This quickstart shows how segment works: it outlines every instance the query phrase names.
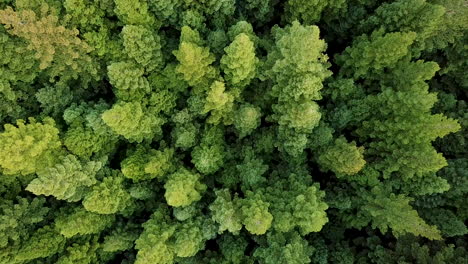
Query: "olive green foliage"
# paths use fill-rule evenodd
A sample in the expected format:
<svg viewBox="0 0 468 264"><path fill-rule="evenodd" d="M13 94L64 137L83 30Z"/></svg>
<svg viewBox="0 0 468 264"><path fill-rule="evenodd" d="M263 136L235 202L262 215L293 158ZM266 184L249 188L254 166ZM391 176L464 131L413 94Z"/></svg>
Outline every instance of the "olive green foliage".
<svg viewBox="0 0 468 264"><path fill-rule="evenodd" d="M17 120L16 126L9 124L5 125L3 133L0 134L0 148L3 154L0 158L0 165L4 174L27 174L34 173L53 164L56 158L61 146L61 142L58 135L59 131L55 126L54 120L46 117L42 123L38 123L34 118L30 118L28 124L23 120Z"/></svg>
<svg viewBox="0 0 468 264"><path fill-rule="evenodd" d="M160 37L156 34L150 30L142 26L126 25L122 30L122 35L124 47L127 54L130 58L134 59L137 63L145 68L149 72L161 67L163 62L162 63L162 58L160 41Z"/></svg>
<svg viewBox="0 0 468 264"><path fill-rule="evenodd" d="M102 119L106 125L110 127L114 133L122 136L131 142L141 142L144 140L151 140L156 135L160 133L161 127L164 121L162 118L151 113L147 107L143 106L138 101L128 102L121 101L116 104L114 104L112 108L102 113Z"/></svg>
<svg viewBox="0 0 468 264"><path fill-rule="evenodd" d="M228 82L234 86L246 86L255 75L256 71L256 67L258 63L258 58L255 57L254 43L250 40L249 36L244 33L240 33L240 34L236 36L232 43L227 47L225 49L225 55L221 59L221 67L226 76L224 77Z"/></svg>
<svg viewBox="0 0 468 264"><path fill-rule="evenodd" d="M204 184L200 183L199 179L200 175L192 173L185 169L179 169L178 171L170 175L164 186L166 190L165 195L166 200L168 205L175 207L186 206L201 199L201 194L205 191L206 187Z"/></svg>
<svg viewBox="0 0 468 264"><path fill-rule="evenodd" d="M115 217L112 215L102 215L93 213L88 211L81 207L76 207L75 209L71 208L57 217L55 221L55 225L57 229L62 235L68 238L78 235L84 235L98 233L103 230L110 225L111 225Z"/></svg>
<svg viewBox="0 0 468 264"><path fill-rule="evenodd" d="M189 27L184 27L182 30L181 42L180 42L178 50L172 52L179 62L176 71L182 74L184 79L189 85L206 89L210 82L215 76L215 68L210 65L215 61L214 56L210 53L209 48L201 46L201 42L199 34L197 32L193 32Z"/></svg>
<svg viewBox="0 0 468 264"><path fill-rule="evenodd" d="M226 230L237 235L244 224L246 229L249 233L258 235L263 234L270 228L273 217L269 211L270 203L262 201L261 196L253 194L252 192L248 192L246 197L244 199L240 199L236 196L232 197L228 189L216 191L216 200L210 205L210 209L213 213L212 219L220 225L218 232L221 233Z"/></svg>
<svg viewBox="0 0 468 264"><path fill-rule="evenodd" d="M87 193L83 201L83 205L86 210L97 213L102 214L113 214L124 210L127 206L131 205L132 198L129 192L125 187L124 182L124 177L118 172L110 172L101 182L93 186L93 189Z"/></svg>
<svg viewBox="0 0 468 264"><path fill-rule="evenodd" d="M306 148L308 135L318 124L321 118L319 106L315 101L322 98L320 91L323 87L322 81L331 74L327 69L328 65L328 57L324 53L327 44L319 38L319 28L315 26L303 26L296 21L284 29L274 27L273 32L275 43L268 55L265 67L268 67L267 75L274 84L269 92L275 102L272 106L274 113L269 119L278 123L278 135L285 151L290 155L297 156Z"/></svg>
<svg viewBox="0 0 468 264"><path fill-rule="evenodd" d="M467 0L238 0L0 0L0 263L11 264L49 263L68 264L120 263L127 264L214 264L437 263L465 263L468 258L468 144L468 48L468 9Z"/></svg>
<svg viewBox="0 0 468 264"><path fill-rule="evenodd" d="M137 149L129 153L126 159L123 160L121 164L121 170L124 176L135 181L151 179L164 177L167 173L172 171L174 166L172 161L173 151L169 149L165 149L164 151L160 151L152 149L145 148L140 145Z"/></svg>
<svg viewBox="0 0 468 264"><path fill-rule="evenodd" d="M409 206L410 199L401 195L395 195L393 194L387 195L379 188L375 187L372 191L374 195L366 198L366 205L362 207L363 214L369 214L372 219L372 226L384 232L390 227L395 236L399 236L408 232L426 237L430 239L441 239L440 233L435 226L431 226L427 224L418 216L417 212Z"/></svg>
<svg viewBox="0 0 468 264"><path fill-rule="evenodd" d="M101 168L102 164L99 162L90 161L84 164L82 164L74 155L69 155L64 157L54 166L43 170L37 173L38 177L29 183L26 189L27 190L37 195L51 195L61 200L76 201L81 199L87 187L91 186L96 183L95 176L96 172Z"/></svg>
<svg viewBox="0 0 468 264"><path fill-rule="evenodd" d="M59 17L49 14L49 6L46 4L40 6L40 15L31 10L21 10L16 12L10 7L0 11L0 23L14 35L25 39L28 43L28 49L35 51L35 58L39 60L39 68L43 70L49 68L51 77L58 76L64 76L66 72L76 79L80 73L96 75L97 71L95 63L88 54L93 49L88 44L77 37L78 33L78 29L70 30L58 24Z"/></svg>
<svg viewBox="0 0 468 264"><path fill-rule="evenodd" d="M340 177L340 175L351 175L355 174L361 170L366 163L363 156L364 148L362 147L356 147L356 142L349 143L348 144L344 138L337 138L333 144L325 149L320 155L317 162L326 169L328 169L336 173L337 177Z"/></svg>
<svg viewBox="0 0 468 264"><path fill-rule="evenodd" d="M194 218L190 221L186 222L177 222L169 217L167 208L162 207L157 209L148 221L143 224L144 230L136 242L135 248L139 250L137 257L136 263L146 263L150 262L157 263L169 263L173 262L175 257L190 257L195 255L199 250L204 248L204 242L214 236L214 226L208 219L201 217Z"/></svg>

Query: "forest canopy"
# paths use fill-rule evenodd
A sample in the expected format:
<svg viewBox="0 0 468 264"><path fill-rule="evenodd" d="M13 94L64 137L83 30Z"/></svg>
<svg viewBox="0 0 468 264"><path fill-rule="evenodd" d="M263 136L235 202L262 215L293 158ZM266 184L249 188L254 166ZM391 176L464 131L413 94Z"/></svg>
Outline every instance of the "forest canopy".
<svg viewBox="0 0 468 264"><path fill-rule="evenodd" d="M16 264L57 263L215 264L438 263L466 264L468 259L468 53L468 4L467 0L151 0L0 0L0 263Z"/></svg>

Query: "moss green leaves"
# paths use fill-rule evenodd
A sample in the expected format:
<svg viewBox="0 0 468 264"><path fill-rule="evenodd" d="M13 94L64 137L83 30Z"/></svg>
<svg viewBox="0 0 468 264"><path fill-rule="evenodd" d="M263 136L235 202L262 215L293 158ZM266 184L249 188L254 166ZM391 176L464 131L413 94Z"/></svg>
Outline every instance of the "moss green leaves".
<svg viewBox="0 0 468 264"><path fill-rule="evenodd" d="M322 81L331 74L327 69L329 65L327 61L328 57L324 53L326 46L325 42L319 38L319 29L315 26L302 26L299 22L295 21L292 25L282 29L276 27L273 33L275 38L275 46L268 55L267 65L271 67L267 72L269 77L274 83L271 92L271 96L275 98L275 104L273 106L274 113L270 118L279 123L279 136L284 145L285 151L291 155L296 156L304 149L307 142L307 134L311 133L312 129L318 125L321 117L319 107L313 100L321 99L320 90L323 88Z"/></svg>
<svg viewBox="0 0 468 264"><path fill-rule="evenodd" d="M346 48L346 50L341 55L337 57L337 61L342 67L341 72L356 79L364 76L369 73L380 72L385 68L394 66L397 62L409 53L409 48L416 38L417 34L413 32L399 32L382 34L382 31L375 31L370 37L367 35L363 35L359 37L354 41L352 46Z"/></svg>
<svg viewBox="0 0 468 264"><path fill-rule="evenodd" d="M144 230L136 241L136 249L138 249L137 259L135 263L156 263L172 263L176 257L190 257L195 255L200 249L204 247L204 242L209 239L214 235L214 231L212 223L208 220L203 218L199 218L183 222L176 222L168 217L166 208L159 208L151 217L147 222L143 224Z"/></svg>
<svg viewBox="0 0 468 264"><path fill-rule="evenodd" d="M4 154L0 156L0 166L5 174L28 174L33 173L49 166L54 163L61 146L61 142L58 135L59 131L55 126L55 122L50 118L45 118L42 123L37 121L32 117L27 124L24 120L18 120L16 126L9 124L5 125L4 131L0 135L0 151Z"/></svg>
<svg viewBox="0 0 468 264"><path fill-rule="evenodd" d="M82 208L78 207L62 214L55 220L55 224L57 229L62 235L68 238L79 235L83 235L99 233L106 228L110 226L115 219L115 215L105 215L97 214L89 212Z"/></svg>
<svg viewBox="0 0 468 264"><path fill-rule="evenodd" d="M38 172L38 178L34 179L25 189L37 195L51 195L61 200L66 200L72 202L82 199L88 186L89 187L96 183L95 175L103 165L99 162L90 161L83 164L73 155L68 155L64 157L55 165L42 171Z"/></svg>
<svg viewBox="0 0 468 264"><path fill-rule="evenodd" d="M162 118L153 114L145 107L138 102L123 102L123 101L113 105L113 107L102 114L102 119L116 134L121 135L128 140L132 142L141 142L144 140L150 140L156 135L160 133L161 125L165 122Z"/></svg>
<svg viewBox="0 0 468 264"><path fill-rule="evenodd" d="M468 256L467 226L468 162L467 46L468 12L467 0L242 0L0 0L0 263L16 264L45 263L227 264L390 263L465 263Z"/></svg>
<svg viewBox="0 0 468 264"><path fill-rule="evenodd" d="M264 234L271 226L273 218L269 210L270 203L263 201L261 196L250 192L248 193L246 198L242 199L238 198L236 194L233 198L228 189L216 191L216 200L210 205L210 209L212 212L212 219L219 224L218 232L221 233L226 230L237 235L243 226L244 226L249 233L259 235Z"/></svg>
<svg viewBox="0 0 468 264"><path fill-rule="evenodd" d="M375 228L379 228L382 232L386 232L389 227L397 237L406 233L411 233L415 235L420 235L432 239L441 239L440 231L434 226L428 225L419 217L417 212L409 204L411 199L402 195L397 195L391 194L388 196L377 187L372 190L373 195L367 198L367 204L361 209L372 218L372 226Z"/></svg>
<svg viewBox="0 0 468 264"><path fill-rule="evenodd" d="M253 41L245 33L241 33L235 37L233 41L229 46L225 48L225 55L221 59L221 67L225 75L225 79L233 86L244 86L249 84L250 80L255 76L256 72L256 68L258 64L259 60L255 55L255 49Z"/></svg>
<svg viewBox="0 0 468 264"><path fill-rule="evenodd" d="M49 6L43 4L40 15L31 10L23 10L16 12L10 7L4 10L0 10L0 23L4 24L10 31L13 34L25 39L29 45L28 47L36 52L35 57L40 61L39 68L43 70L47 68L51 71L52 76L67 76L67 74L73 78L77 78L78 74L84 72L93 75L97 74L96 66L88 54L92 49L88 44L77 37L78 33L78 29L68 29L58 24L58 17L48 13Z"/></svg>
<svg viewBox="0 0 468 264"><path fill-rule="evenodd" d="M361 147L357 147L355 142L347 143L345 138L339 138L335 140L333 145L327 148L323 153L319 155L317 162L326 169L328 169L336 173L338 177L341 175L352 175L357 173L363 168L366 163L363 156L364 149Z"/></svg>
<svg viewBox="0 0 468 264"><path fill-rule="evenodd" d="M164 186L166 191L164 196L165 196L168 205L175 207L186 206L201 199L201 195L206 189L206 185L200 182L200 175L192 172L186 169L180 169L169 176Z"/></svg>
<svg viewBox="0 0 468 264"><path fill-rule="evenodd" d="M163 61L161 50L161 41L159 36L147 28L142 26L128 25L122 29L123 44L127 53L129 57L133 59L141 66L145 68L147 72L153 71L162 67Z"/></svg>
<svg viewBox="0 0 468 264"><path fill-rule="evenodd" d="M114 214L122 211L131 204L132 198L129 192L126 188L124 181L124 177L118 172L112 172L99 183L95 185L92 189L85 197L82 202L85 209L88 211L100 214Z"/></svg>
<svg viewBox="0 0 468 264"><path fill-rule="evenodd" d="M157 178L161 179L174 170L173 151L172 149L157 150L146 148L139 146L136 150L130 152L126 159L123 160L121 164L122 170L123 175L127 178L131 179L134 181L148 180L152 179Z"/></svg>
<svg viewBox="0 0 468 264"><path fill-rule="evenodd" d="M195 33L194 37L182 35L178 50L175 50L173 53L179 62L176 71L182 74L185 80L189 85L206 89L210 81L215 78L216 70L211 64L215 61L215 57L210 53L209 48L200 45L199 36ZM190 28L184 27L182 33L186 35L185 31L191 32Z"/></svg>

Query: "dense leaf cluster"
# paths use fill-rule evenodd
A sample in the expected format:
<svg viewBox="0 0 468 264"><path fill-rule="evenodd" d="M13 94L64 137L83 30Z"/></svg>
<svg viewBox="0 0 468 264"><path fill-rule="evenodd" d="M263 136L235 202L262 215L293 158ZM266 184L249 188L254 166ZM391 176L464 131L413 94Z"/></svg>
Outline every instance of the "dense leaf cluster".
<svg viewBox="0 0 468 264"><path fill-rule="evenodd" d="M161 264L230 263L234 264L371 263L467 263L468 185L468 3L464 0L202 0L0 0L0 263L114 263Z"/></svg>

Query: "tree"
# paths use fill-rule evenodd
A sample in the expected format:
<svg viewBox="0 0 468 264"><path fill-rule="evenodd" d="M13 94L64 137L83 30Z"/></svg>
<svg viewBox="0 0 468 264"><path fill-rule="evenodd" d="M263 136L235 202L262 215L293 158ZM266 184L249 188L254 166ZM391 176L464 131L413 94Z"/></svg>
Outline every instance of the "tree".
<svg viewBox="0 0 468 264"><path fill-rule="evenodd" d="M19 262L29 261L40 258L45 258L53 255L62 251L65 245L65 238L50 226L46 226L36 230L28 240L28 241L23 244L14 259Z"/></svg>
<svg viewBox="0 0 468 264"><path fill-rule="evenodd" d="M355 142L348 143L345 138L337 138L333 144L325 149L323 153L319 154L317 162L327 170L330 170L337 174L338 177L345 175L352 175L357 173L363 168L366 163L363 156L364 149L361 147L357 147Z"/></svg>
<svg viewBox="0 0 468 264"><path fill-rule="evenodd" d="M73 104L66 109L63 113L63 118L69 126L63 137L63 142L68 151L82 158L89 158L94 155L99 156L113 151L115 144L118 140L118 136L104 122L101 117L102 113L110 108L108 104L101 101L95 104L80 103L79 105Z"/></svg>
<svg viewBox="0 0 468 264"><path fill-rule="evenodd" d="M76 29L71 30L57 24L58 20L57 16L48 13L48 5L43 5L39 17L33 10L25 10L15 11L10 7L0 11L0 23L4 24L10 33L25 39L29 43L28 48L36 51L35 56L40 62L39 67L42 71L48 67L51 77L56 76L77 78L79 73L87 73L94 77L97 73L97 68L92 59L88 54L92 49L88 44L77 37L78 33Z"/></svg>
<svg viewBox="0 0 468 264"><path fill-rule="evenodd" d="M104 179L99 183L93 186L92 190L85 196L82 203L85 209L88 211L100 214L114 214L122 211L131 204L132 198L126 187L124 183L124 178L120 172L116 171L109 171Z"/></svg>
<svg viewBox="0 0 468 264"><path fill-rule="evenodd" d="M113 63L108 66L108 74L110 82L114 88L114 92L119 99L126 101L134 101L139 100L145 97L150 93L151 89L147 79L143 76L144 74L144 69L140 67L135 63L129 62L116 62L118 63Z"/></svg>
<svg viewBox="0 0 468 264"><path fill-rule="evenodd" d="M192 158L192 162L199 171L204 174L211 174L219 170L223 163L224 155L224 141L221 127L217 126L207 126L204 131L203 136L199 145L195 147L191 153Z"/></svg>
<svg viewBox="0 0 468 264"><path fill-rule="evenodd" d="M0 166L5 174L29 174L34 173L55 163L60 152L61 142L58 135L59 131L55 126L54 120L50 118L44 118L42 123L37 122L34 118L29 118L28 123L21 119L17 120L16 125L6 124L2 133L0 133L0 150L3 155L0 155Z"/></svg>
<svg viewBox="0 0 468 264"><path fill-rule="evenodd" d="M318 104L312 100L321 99L320 91L323 87L322 81L331 74L327 69L329 65L327 61L327 56L323 53L326 47L325 41L319 39L319 29L315 26L302 26L296 20L292 25L284 28L275 28L273 34L275 41L275 47L269 52L266 64L269 69L265 73L274 83L269 94L276 100L273 106L273 115L269 118L279 124L279 136L283 143L284 150L291 155L296 156L307 146L307 135L319 123L321 116ZM291 146L294 141L297 146Z"/></svg>
<svg viewBox="0 0 468 264"><path fill-rule="evenodd" d="M40 197L36 197L32 199L20 198L13 200L2 200L0 205L1 219L0 230L3 234L0 238L0 248L4 248L10 244L18 244L29 236L29 232L37 224L42 222L47 216L51 208L45 206L45 199ZM4 254L8 256L7 252Z"/></svg>
<svg viewBox="0 0 468 264"><path fill-rule="evenodd" d="M148 180L156 178L160 179L164 177L169 173L173 171L175 167L172 159L174 154L172 149L157 150L146 148L140 145L134 151L130 152L126 159L123 160L121 164L122 169L121 169L124 176L133 180L134 181Z"/></svg>
<svg viewBox="0 0 468 264"><path fill-rule="evenodd" d="M148 9L148 5L146 1L141 1L115 0L115 6L114 10L115 12L123 23L131 25L142 25L153 26L156 22L155 18L149 13Z"/></svg>
<svg viewBox="0 0 468 264"><path fill-rule="evenodd" d="M260 245L254 252L253 256L261 263L267 264L278 263L289 263L300 264L311 263L311 256L313 252L313 248L309 244L307 240L301 237L299 233L294 231L286 233L274 232L267 232L266 238L260 238Z"/></svg>
<svg viewBox="0 0 468 264"><path fill-rule="evenodd" d="M374 187L371 193L365 194L365 204L361 209L361 213L366 215L372 222L372 227L380 229L384 234L389 228L396 237L407 233L411 233L415 235L420 235L428 238L432 240L436 239L437 240L442 238L439 231L436 227L427 224L419 217L417 212L409 204L411 199L402 195L389 194L379 187Z"/></svg>
<svg viewBox="0 0 468 264"><path fill-rule="evenodd" d="M270 211L273 217L272 226L274 230L281 232L288 232L297 227L302 235L320 231L328 220L325 210L329 207L323 200L325 193L319 190L317 185L312 185L306 175L301 175L292 173L286 178L279 178L277 174L275 178L269 180L274 182L270 187L262 188L258 190L263 196L265 201L270 204Z"/></svg>
<svg viewBox="0 0 468 264"><path fill-rule="evenodd" d="M120 101L113 105L112 108L102 113L102 120L117 134L121 135L128 140L132 142L141 142L144 140L151 140L157 135L161 133L161 127L165 121L162 117L155 115L148 111L148 109L140 103L136 101L130 102L126 102Z"/></svg>
<svg viewBox="0 0 468 264"><path fill-rule="evenodd" d="M134 59L137 63L145 68L147 73L158 69L160 69L163 65L163 57L161 51L161 41L159 36L147 28L142 26L128 25L122 29L123 46L124 45L126 52L130 58Z"/></svg>
<svg viewBox="0 0 468 264"><path fill-rule="evenodd" d="M176 222L168 217L167 208L163 207L154 212L149 220L143 224L144 231L136 241L136 249L138 249L137 259L135 263L172 263L175 257L179 257L184 258L194 256L198 251L204 247L204 242L214 236L214 231L213 226L208 219L200 218L190 219L183 222Z"/></svg>
<svg viewBox="0 0 468 264"><path fill-rule="evenodd" d="M355 79L361 78L367 74L381 73L384 68L394 66L399 60L408 55L410 46L411 46L416 38L417 34L413 32L399 32L383 34L383 31L375 31L369 36L365 34L355 39L350 47L347 47L343 53L335 58L341 67L342 67L339 72L345 76L353 77Z"/></svg>
<svg viewBox="0 0 468 264"><path fill-rule="evenodd" d="M66 208L55 220L55 225L57 229L61 234L67 238L73 237L77 235L83 235L100 233L100 232L108 227L113 223L115 219L115 215L105 215L92 213L87 211L81 207L77 207L73 208Z"/></svg>
<svg viewBox="0 0 468 264"><path fill-rule="evenodd" d="M184 168L177 171L169 176L164 186L166 190L165 195L166 200L168 205L175 207L186 206L201 199L201 195L206 189L206 185L200 182L200 175L192 172Z"/></svg>
<svg viewBox="0 0 468 264"><path fill-rule="evenodd" d="M228 189L216 191L216 200L210 205L210 209L212 212L212 219L219 224L218 234L226 230L237 235L243 226L252 234L260 235L265 233L270 228L273 217L269 211L269 203L263 201L261 195L254 194L253 192L247 192L245 198L241 199L236 196L232 197Z"/></svg>
<svg viewBox="0 0 468 264"><path fill-rule="evenodd" d="M234 125L238 132L241 138L246 136L252 133L260 124L262 115L259 107L256 107L250 104L243 104L236 110L234 120Z"/></svg>
<svg viewBox="0 0 468 264"><path fill-rule="evenodd" d="M235 98L235 94L229 92L225 92L225 87L224 83L219 81L215 81L211 86L209 91L207 92L207 96L203 111L205 113L211 112L210 116L206 122L216 125L224 121L224 123L229 123L229 116L232 112L234 107L233 102Z"/></svg>
<svg viewBox="0 0 468 264"><path fill-rule="evenodd" d="M96 183L95 175L102 168L102 163L93 161L90 161L83 164L74 155L68 155L60 159L60 160L57 164L37 173L39 177L30 182L26 189L27 190L37 195L51 195L61 200L66 200L72 202L78 201L82 199L89 187Z"/></svg>
<svg viewBox="0 0 468 264"><path fill-rule="evenodd" d="M225 78L231 85L240 87L245 86L249 84L251 79L255 77L256 73L256 68L259 61L257 57L256 59L255 52L254 43L250 40L249 36L243 33L241 33L235 37L233 41L229 46L225 48L225 55L221 59L221 67L225 74Z"/></svg>
<svg viewBox="0 0 468 264"><path fill-rule="evenodd" d="M206 89L211 81L216 77L216 69L211 65L215 60L214 56L210 53L208 48L200 46L201 42L197 32L193 32L189 27L183 27L181 39L178 50L173 51L173 53L179 62L179 64L176 68L177 72L182 74L185 81L190 85L198 88L202 90Z"/></svg>

